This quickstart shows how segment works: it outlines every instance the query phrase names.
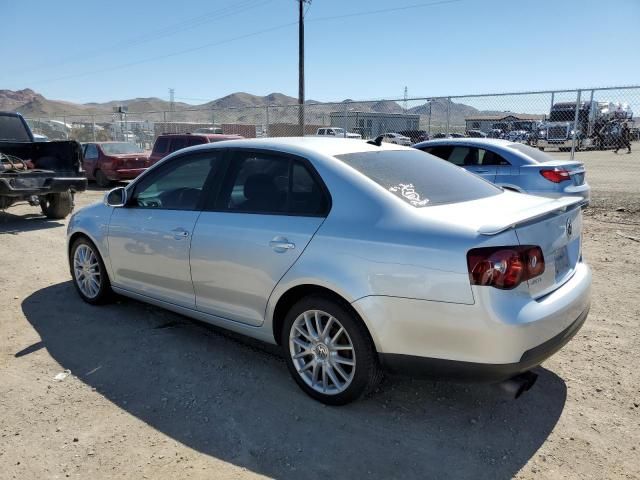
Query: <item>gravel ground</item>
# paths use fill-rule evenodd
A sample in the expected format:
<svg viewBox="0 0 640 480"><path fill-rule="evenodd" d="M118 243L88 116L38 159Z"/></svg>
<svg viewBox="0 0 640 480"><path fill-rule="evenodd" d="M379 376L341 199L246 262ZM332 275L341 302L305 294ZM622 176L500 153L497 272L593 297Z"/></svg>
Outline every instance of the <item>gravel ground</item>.
<svg viewBox="0 0 640 480"><path fill-rule="evenodd" d="M266 477L282 479L367 478L512 478L640 478L640 408L638 271L640 267L640 214L638 188L640 156L597 152L582 153L594 191L594 207L586 211L583 254L594 269L593 305L588 321L572 342L538 369L540 377L536 386L517 401L507 400L495 387L399 378L387 379L375 395L342 408L326 407L307 398L290 378L277 350L132 300L123 299L109 306L92 307L80 301L72 286L65 257L65 222L43 220L32 207L18 206L0 214L0 242L3 254L0 282L0 478L38 479L47 478L188 478L244 479ZM101 198L102 192L91 191L77 197L80 206Z"/></svg>

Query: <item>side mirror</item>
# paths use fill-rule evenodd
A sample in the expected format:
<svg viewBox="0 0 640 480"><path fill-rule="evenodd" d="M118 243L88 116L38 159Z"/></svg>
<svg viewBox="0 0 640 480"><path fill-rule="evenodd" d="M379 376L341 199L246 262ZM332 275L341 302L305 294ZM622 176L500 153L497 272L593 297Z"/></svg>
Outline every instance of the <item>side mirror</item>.
<svg viewBox="0 0 640 480"><path fill-rule="evenodd" d="M111 190L106 193L104 198L104 202L107 206L116 207L122 207L126 205L127 199L127 193L125 187L118 187Z"/></svg>

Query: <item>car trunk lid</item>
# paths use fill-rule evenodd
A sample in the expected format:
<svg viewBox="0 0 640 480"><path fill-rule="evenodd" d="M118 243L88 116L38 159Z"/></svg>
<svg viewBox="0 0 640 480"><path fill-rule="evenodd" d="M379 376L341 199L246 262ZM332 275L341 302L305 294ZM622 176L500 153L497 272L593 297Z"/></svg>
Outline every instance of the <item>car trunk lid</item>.
<svg viewBox="0 0 640 480"><path fill-rule="evenodd" d="M582 222L581 205L585 202L580 197L565 197L554 199L509 192L473 201L424 208L421 213L427 217L445 222L463 226L488 239L508 230L514 229L520 245L536 245L542 249L545 262L545 270L542 275L529 281L529 290L534 299L543 296L557 288L570 278L581 256L581 240Z"/></svg>

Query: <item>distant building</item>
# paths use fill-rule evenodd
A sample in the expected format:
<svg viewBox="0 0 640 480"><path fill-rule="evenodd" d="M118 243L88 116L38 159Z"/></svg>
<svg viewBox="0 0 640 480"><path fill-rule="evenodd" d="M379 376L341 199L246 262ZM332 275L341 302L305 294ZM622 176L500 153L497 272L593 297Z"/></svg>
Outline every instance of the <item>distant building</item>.
<svg viewBox="0 0 640 480"><path fill-rule="evenodd" d="M479 130L488 133L495 128L499 128L503 130L510 130L514 129L519 130L530 130L532 125L545 120L545 115L529 114L499 114L495 115L479 115L465 118L466 126L466 130Z"/></svg>
<svg viewBox="0 0 640 480"><path fill-rule="evenodd" d="M330 119L330 126L334 127L345 128L347 131L361 134L363 138L372 138L387 132L397 132L407 130L415 130L419 129L419 124L420 116L416 114L349 111L346 112L346 123L345 121L345 111L338 111L329 113Z"/></svg>

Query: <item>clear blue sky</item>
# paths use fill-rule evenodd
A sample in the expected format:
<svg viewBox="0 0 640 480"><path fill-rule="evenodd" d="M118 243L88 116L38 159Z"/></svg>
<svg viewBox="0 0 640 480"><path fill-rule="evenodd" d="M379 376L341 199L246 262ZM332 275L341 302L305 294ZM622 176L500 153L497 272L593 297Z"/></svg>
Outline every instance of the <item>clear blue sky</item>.
<svg viewBox="0 0 640 480"><path fill-rule="evenodd" d="M510 0L462 0L394 11L366 14L379 10L432 3L436 0L313 0L306 16L306 99L330 100L402 97L405 85L413 97L537 89L639 84L640 78L640 0L543 0L514 2ZM3 67L0 72L0 88L17 89L30 87L49 98L83 102L155 96L167 99L169 86L175 88L176 99L198 104L239 90L262 95L275 91L297 96L297 2L293 0L197 0L164 2L155 0L64 1L0 0L0 49Z"/></svg>

